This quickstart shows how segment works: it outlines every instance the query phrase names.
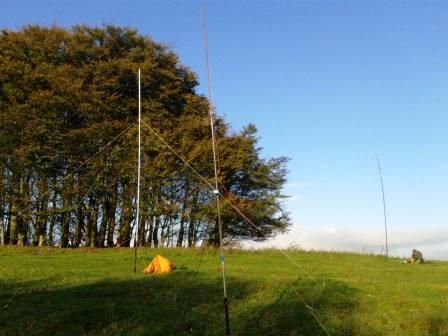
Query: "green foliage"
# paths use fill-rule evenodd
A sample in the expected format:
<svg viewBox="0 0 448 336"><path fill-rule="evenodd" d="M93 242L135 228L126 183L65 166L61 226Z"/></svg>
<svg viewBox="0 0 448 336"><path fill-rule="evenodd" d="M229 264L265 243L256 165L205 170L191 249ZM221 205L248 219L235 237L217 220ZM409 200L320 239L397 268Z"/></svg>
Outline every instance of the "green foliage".
<svg viewBox="0 0 448 336"><path fill-rule="evenodd" d="M0 167L2 184L0 199L1 218L6 234L5 240L11 244L78 246L129 246L136 221L135 215L137 88L137 68L142 70L142 99L143 123L153 128L207 179L213 176L207 99L196 93L197 81L195 74L179 62L177 56L165 46L130 29L112 26L97 28L78 26L68 29L57 27L26 26L19 31L1 30L0 37ZM143 155L142 210L140 244L148 246L193 246L204 241L217 244L213 196L209 188L170 151L160 141L147 127L143 126ZM262 159L257 145L256 128L251 124L238 133L230 134L224 120L218 117L216 123L220 153L220 189L234 205L238 205L259 228L254 232L228 205L224 207L226 243L244 238L264 239L287 229L289 220L281 205L281 191L286 175L286 158Z"/></svg>
<svg viewBox="0 0 448 336"><path fill-rule="evenodd" d="M133 253L128 249L59 249L6 247L0 249L0 307L9 304L6 309L0 308L0 335L225 335L221 277L219 270L219 256L215 250L205 250L202 261L200 249L139 249L138 274L133 274ZM335 253L286 251L300 268L296 267L278 251L251 251L228 250L226 256L232 335L326 335L301 300L312 307L314 313L333 336L352 335L398 335L421 336L447 335L446 284L447 262L439 262L417 265L403 264L398 260L375 256ZM174 261L177 270L167 275L149 277L140 272L158 252Z"/></svg>

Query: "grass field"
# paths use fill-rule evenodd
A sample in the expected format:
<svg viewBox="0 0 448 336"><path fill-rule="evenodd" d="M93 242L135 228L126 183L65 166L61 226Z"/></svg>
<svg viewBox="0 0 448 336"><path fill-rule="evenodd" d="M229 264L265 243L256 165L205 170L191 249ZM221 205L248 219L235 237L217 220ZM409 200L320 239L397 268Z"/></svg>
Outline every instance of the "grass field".
<svg viewBox="0 0 448 336"><path fill-rule="evenodd" d="M201 252L197 250L169 249L164 250L140 249L137 274L133 274L133 251L129 249L62 249L0 247L0 335L224 335L224 323L221 278L217 251L205 251L201 263ZM227 251L226 258L232 335L326 335L311 313L319 319L332 335L448 335L448 262L435 262L419 265L402 264L399 260L373 256L338 253L287 251L297 266L278 251ZM172 258L177 269L169 275L145 276L141 271L156 253ZM304 302L313 308L312 312L305 306Z"/></svg>

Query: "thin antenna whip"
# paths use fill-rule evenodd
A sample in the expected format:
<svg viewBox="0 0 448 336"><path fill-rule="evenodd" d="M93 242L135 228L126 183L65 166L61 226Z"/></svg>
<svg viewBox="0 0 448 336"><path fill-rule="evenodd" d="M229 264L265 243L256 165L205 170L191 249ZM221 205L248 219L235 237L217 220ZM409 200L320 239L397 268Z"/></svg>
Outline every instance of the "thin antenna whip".
<svg viewBox="0 0 448 336"><path fill-rule="evenodd" d="M225 313L226 331L227 335L230 335L230 328L228 304L226 283L225 268L223 244L223 235L220 206L220 198L218 182L217 154L216 151L216 143L214 125L214 111L211 86L211 73L208 54L208 44L205 15L205 9L204 1L201 2L201 13L203 37L205 53L205 59L207 68L208 86L209 111L213 153L215 182L214 191L216 202L217 218L219 235L220 253L221 268L223 285L224 303Z"/></svg>
<svg viewBox="0 0 448 336"><path fill-rule="evenodd" d="M378 168L380 178L382 194L383 204L384 221L385 235L385 240L386 256L389 257L388 240L387 221L386 206L385 196L383 179L382 172L379 155L376 153L375 155L376 157Z"/></svg>
<svg viewBox="0 0 448 336"><path fill-rule="evenodd" d="M140 182L141 160L141 72L138 68L138 155L137 178L137 195L136 204L137 208L136 213L136 228L134 244L134 273L136 273L137 255L138 239L139 223L140 213L139 215L140 193Z"/></svg>

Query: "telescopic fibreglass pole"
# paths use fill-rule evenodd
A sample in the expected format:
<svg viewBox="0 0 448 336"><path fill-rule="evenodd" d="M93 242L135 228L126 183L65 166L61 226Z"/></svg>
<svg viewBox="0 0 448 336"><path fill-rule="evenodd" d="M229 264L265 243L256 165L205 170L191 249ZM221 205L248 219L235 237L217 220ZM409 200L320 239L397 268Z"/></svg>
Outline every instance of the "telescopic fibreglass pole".
<svg viewBox="0 0 448 336"><path fill-rule="evenodd" d="M216 143L214 125L214 114L211 87L211 74L208 55L208 47L206 26L205 17L205 8L203 0L201 6L201 12L203 36L207 69L208 87L209 109L211 133L212 138L213 160L214 164L215 186L214 193L216 201L217 219L218 229L219 233L220 255L221 270L222 276L224 300L226 331L227 335L230 335L230 330L229 313L226 283L225 268L223 244L223 234L220 207L220 199L218 181L217 155L216 150Z"/></svg>
<svg viewBox="0 0 448 336"><path fill-rule="evenodd" d="M134 273L136 273L137 255L138 240L139 220L139 214L140 192L140 181L141 159L141 72L138 68L138 154L137 177L137 191L136 208L137 206L136 215L136 228L134 244Z"/></svg>
<svg viewBox="0 0 448 336"><path fill-rule="evenodd" d="M385 241L386 255L388 258L388 239L387 222L386 207L385 196L383 179L381 166L379 156L377 153L375 155L376 157L378 168L380 179L382 193L383 205L384 222L385 234Z"/></svg>

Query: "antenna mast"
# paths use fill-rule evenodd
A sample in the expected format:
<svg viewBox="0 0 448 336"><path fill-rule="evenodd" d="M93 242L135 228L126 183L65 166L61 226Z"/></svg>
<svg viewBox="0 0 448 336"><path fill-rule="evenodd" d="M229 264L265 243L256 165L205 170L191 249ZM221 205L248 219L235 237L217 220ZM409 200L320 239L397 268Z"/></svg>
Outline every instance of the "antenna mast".
<svg viewBox="0 0 448 336"><path fill-rule="evenodd" d="M375 155L376 157L378 168L381 186L383 203L384 222L385 234L385 242L386 254L387 258L389 256L388 241L387 220L386 209L386 205L384 187L382 172L379 155L376 153Z"/></svg>
<svg viewBox="0 0 448 336"><path fill-rule="evenodd" d="M221 268L223 285L224 303L225 313L226 331L227 335L230 335L230 329L229 314L227 294L225 270L223 243L223 235L220 206L220 199L218 181L217 155L216 148L216 143L214 125L214 111L211 86L211 72L209 63L207 34L206 25L204 0L201 3L201 13L203 36L207 70L208 84L209 111L213 153L215 184L215 188L213 191L216 200L217 220L219 234L220 254Z"/></svg>
<svg viewBox="0 0 448 336"><path fill-rule="evenodd" d="M138 239L139 223L140 213L139 215L140 193L140 182L141 160L141 72L138 68L138 155L137 178L137 195L136 204L137 208L136 213L136 228L134 244L134 273L136 273L137 255Z"/></svg>

